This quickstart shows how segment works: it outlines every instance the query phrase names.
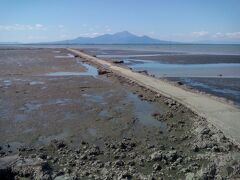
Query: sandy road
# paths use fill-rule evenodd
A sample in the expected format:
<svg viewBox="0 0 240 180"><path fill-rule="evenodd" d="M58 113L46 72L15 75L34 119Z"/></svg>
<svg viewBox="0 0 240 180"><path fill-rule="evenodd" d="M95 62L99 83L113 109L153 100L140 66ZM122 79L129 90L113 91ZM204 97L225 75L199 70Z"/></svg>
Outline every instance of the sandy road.
<svg viewBox="0 0 240 180"><path fill-rule="evenodd" d="M161 80L132 71L128 69L117 66L108 62L73 49L67 49L70 51L89 61L96 63L103 66L117 74L118 74L134 81L141 85L175 100L185 105L199 115L206 118L209 122L222 131L225 135L231 139L240 146L240 109L234 106L217 100L208 96L201 94L188 91L181 88L173 85Z"/></svg>

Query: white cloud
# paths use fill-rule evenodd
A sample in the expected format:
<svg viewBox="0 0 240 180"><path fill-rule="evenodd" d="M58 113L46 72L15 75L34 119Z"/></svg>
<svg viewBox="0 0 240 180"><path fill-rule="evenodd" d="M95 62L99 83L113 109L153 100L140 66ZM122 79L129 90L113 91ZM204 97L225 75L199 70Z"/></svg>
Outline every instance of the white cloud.
<svg viewBox="0 0 240 180"><path fill-rule="evenodd" d="M212 35L213 38L218 38L233 39L240 39L240 32L230 32L224 33L218 32Z"/></svg>
<svg viewBox="0 0 240 180"><path fill-rule="evenodd" d="M84 33L78 34L78 36L87 37L93 37L101 35L105 34L104 33L96 32L93 32L89 33Z"/></svg>
<svg viewBox="0 0 240 180"><path fill-rule="evenodd" d="M192 31L191 36L196 37L201 37L209 35L209 32L205 31L200 31L198 32L193 32Z"/></svg>
<svg viewBox="0 0 240 180"><path fill-rule="evenodd" d="M57 26L59 29L63 29L64 27L64 25L61 25L61 24Z"/></svg>
<svg viewBox="0 0 240 180"><path fill-rule="evenodd" d="M233 32L231 33L226 33L226 35L228 38L239 39L240 39L240 32Z"/></svg>
<svg viewBox="0 0 240 180"><path fill-rule="evenodd" d="M36 24L35 27L38 28L42 28L45 27L41 24Z"/></svg>
<svg viewBox="0 0 240 180"><path fill-rule="evenodd" d="M44 25L40 24L31 25L21 24L15 24L13 25L0 25L0 31L24 31L28 30L26 31L37 30L46 30L46 27Z"/></svg>

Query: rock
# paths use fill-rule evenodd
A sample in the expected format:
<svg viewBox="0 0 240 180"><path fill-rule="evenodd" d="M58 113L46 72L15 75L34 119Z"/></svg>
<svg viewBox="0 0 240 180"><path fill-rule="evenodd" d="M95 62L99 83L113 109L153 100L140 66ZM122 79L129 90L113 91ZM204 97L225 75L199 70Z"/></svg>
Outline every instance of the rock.
<svg viewBox="0 0 240 180"><path fill-rule="evenodd" d="M45 160L46 158L47 160L47 155L45 154L40 154L39 157L40 158Z"/></svg>
<svg viewBox="0 0 240 180"><path fill-rule="evenodd" d="M173 118L173 113L171 111L167 111L169 112L166 112L165 116L168 118Z"/></svg>
<svg viewBox="0 0 240 180"><path fill-rule="evenodd" d="M133 166L135 166L136 162L135 164L135 161L130 161L129 160L128 165Z"/></svg>
<svg viewBox="0 0 240 180"><path fill-rule="evenodd" d="M198 152L199 151L199 147L196 145L194 145L192 149L193 152Z"/></svg>
<svg viewBox="0 0 240 180"><path fill-rule="evenodd" d="M156 151L158 152L155 152L150 155L150 159L153 161L161 161L162 159L162 152L160 151Z"/></svg>
<svg viewBox="0 0 240 180"><path fill-rule="evenodd" d="M98 69L98 74L101 75L107 74L110 73L110 72L106 70Z"/></svg>
<svg viewBox="0 0 240 180"><path fill-rule="evenodd" d="M140 71L136 71L139 73L143 74L148 75L148 71L146 70L142 70Z"/></svg>
<svg viewBox="0 0 240 180"><path fill-rule="evenodd" d="M63 141L56 140L53 140L52 139L51 144L54 148L58 150L59 149L61 149L67 146L66 145Z"/></svg>
<svg viewBox="0 0 240 180"><path fill-rule="evenodd" d="M129 172L125 171L121 173L120 173L118 177L119 180L125 179L129 180L132 179L133 176L129 173Z"/></svg>
<svg viewBox="0 0 240 180"><path fill-rule="evenodd" d="M181 86L182 84L183 86L183 82L179 81L177 81L176 84Z"/></svg>
<svg viewBox="0 0 240 180"><path fill-rule="evenodd" d="M122 60L116 60L112 62L116 64L121 64L125 62Z"/></svg>
<svg viewBox="0 0 240 180"><path fill-rule="evenodd" d="M91 148L88 153L90 155L96 156L101 154L100 148L98 146L94 146L96 147Z"/></svg>
<svg viewBox="0 0 240 180"><path fill-rule="evenodd" d="M162 169L162 168L159 163L155 163L153 166L153 169L156 171L158 171Z"/></svg>
<svg viewBox="0 0 240 180"><path fill-rule="evenodd" d="M5 169L0 169L0 179L13 180L15 179L15 175L16 175L14 172L13 173L11 168L3 168Z"/></svg>
<svg viewBox="0 0 240 180"><path fill-rule="evenodd" d="M124 166L124 161L120 160L116 160L118 161L115 161L114 165L117 166Z"/></svg>
<svg viewBox="0 0 240 180"><path fill-rule="evenodd" d="M172 150L174 151L170 151L164 155L164 159L168 161L173 162L177 160L179 156L178 155L176 150Z"/></svg>
<svg viewBox="0 0 240 180"><path fill-rule="evenodd" d="M205 134L209 134L210 130L210 129L206 127L204 128L200 131L200 134L205 135Z"/></svg>
<svg viewBox="0 0 240 180"><path fill-rule="evenodd" d="M161 113L157 112L155 112L151 114L154 118L155 117L161 116Z"/></svg>
<svg viewBox="0 0 240 180"><path fill-rule="evenodd" d="M216 164L214 163L212 163L208 165L206 169L205 168L203 172L202 173L202 174L200 178L206 180L210 179L214 179L216 174L217 169L216 168Z"/></svg>
<svg viewBox="0 0 240 180"><path fill-rule="evenodd" d="M87 160L88 158L89 157L85 154L84 154L80 156L80 159L83 160Z"/></svg>

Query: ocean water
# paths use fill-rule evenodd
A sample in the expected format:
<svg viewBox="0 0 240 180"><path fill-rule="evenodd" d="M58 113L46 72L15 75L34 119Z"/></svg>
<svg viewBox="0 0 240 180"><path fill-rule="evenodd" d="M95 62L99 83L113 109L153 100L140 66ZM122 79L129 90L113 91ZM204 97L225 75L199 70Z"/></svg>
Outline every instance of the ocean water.
<svg viewBox="0 0 240 180"><path fill-rule="evenodd" d="M23 45L19 44L17 45L0 45L0 48L11 47L33 47L61 48L78 48L87 49L110 50L127 50L144 51L172 53L179 53L200 54L209 54L230 55L240 55L240 45L236 44L228 45L218 44L220 45L210 44L178 44L156 45L93 45L71 45L67 44L63 45L53 45L27 44Z"/></svg>
<svg viewBox="0 0 240 180"><path fill-rule="evenodd" d="M240 78L240 63L222 63L200 64L172 64L162 63L158 61L144 60L124 60L125 64L129 67L133 69L138 71L147 70L149 73L154 75L158 77L204 77L208 78L211 77L232 78Z"/></svg>
<svg viewBox="0 0 240 180"><path fill-rule="evenodd" d="M187 86L212 95L225 98L232 101L237 105L240 106L240 63L222 63L200 64L173 64L161 63L161 61L137 60L125 59L125 64L129 67L136 71L147 70L148 73L157 77L163 78L167 78L168 80L175 81L180 81Z"/></svg>

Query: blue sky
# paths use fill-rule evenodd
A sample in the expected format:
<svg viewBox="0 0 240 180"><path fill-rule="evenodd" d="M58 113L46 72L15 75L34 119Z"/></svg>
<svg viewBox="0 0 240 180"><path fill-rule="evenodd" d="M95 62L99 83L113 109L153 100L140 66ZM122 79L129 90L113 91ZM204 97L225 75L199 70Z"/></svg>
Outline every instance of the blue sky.
<svg viewBox="0 0 240 180"><path fill-rule="evenodd" d="M95 36L107 33L113 33L126 30L139 35L148 35L155 38L166 40L183 41L187 42L207 40L240 42L240 0L118 0L26 0L0 0L0 42L18 41L19 42L39 42L69 39L81 36Z"/></svg>

